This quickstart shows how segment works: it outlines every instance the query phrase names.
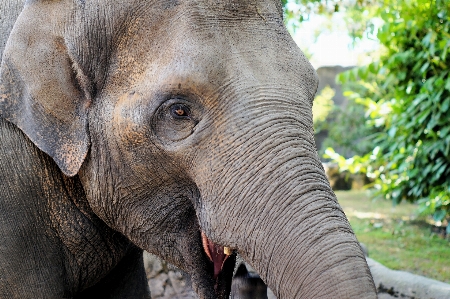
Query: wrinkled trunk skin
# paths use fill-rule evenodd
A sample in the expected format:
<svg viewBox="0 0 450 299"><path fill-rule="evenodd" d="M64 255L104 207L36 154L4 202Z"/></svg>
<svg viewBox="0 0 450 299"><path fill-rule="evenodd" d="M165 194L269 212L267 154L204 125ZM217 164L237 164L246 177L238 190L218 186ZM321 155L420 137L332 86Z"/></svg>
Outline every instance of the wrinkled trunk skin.
<svg viewBox="0 0 450 299"><path fill-rule="evenodd" d="M335 198L324 182L323 184L318 183L300 184L291 191L285 191L290 194L285 197L286 203L277 208L273 207L276 212L267 212L262 215L263 222L257 224L256 228L252 231L253 251L245 250L240 250L243 257L256 268L262 277L280 298L374 298L374 291L364 294L365 290L373 290L373 282L364 257L360 250L358 243ZM300 181L308 181L307 175ZM269 234L261 232L271 230ZM278 229L273 229L274 224Z"/></svg>
<svg viewBox="0 0 450 299"><path fill-rule="evenodd" d="M274 166L279 181L284 175L286 179L275 186L262 182L251 187L242 200L246 202L236 215L226 217L226 234L237 233L241 239L235 244L243 258L253 266L279 298L374 298L374 291L366 294L361 290L374 290L372 279L363 254L355 237L325 178L320 178L320 166L304 159L297 166L298 171L297 178L293 179L293 174L279 166ZM250 218L246 217L246 210L256 205L260 214ZM267 180L271 182L275 180L269 176ZM233 223L240 224L233 228Z"/></svg>
<svg viewBox="0 0 450 299"><path fill-rule="evenodd" d="M231 130L220 133L220 143L226 143L230 146L215 144L207 149L221 162L214 165L215 172L205 171L215 179L201 178L205 182L216 182L213 186L199 183L204 205L200 210L209 212L199 216L201 224L216 242L233 246L246 261L250 263L279 298L376 298L375 287L363 254L348 222L327 180L315 149L312 131L312 120L306 109L299 108L304 101L300 99L297 107L281 100L281 85L278 89L277 99L265 103L262 99L274 97L274 93L262 95L240 111L239 117L229 121L239 127L246 118L243 114L260 115L252 119L253 126L246 130ZM275 109L267 110L267 104L278 108L283 114L277 113ZM220 215L224 217L214 218L209 215ZM251 106L260 108L247 109Z"/></svg>

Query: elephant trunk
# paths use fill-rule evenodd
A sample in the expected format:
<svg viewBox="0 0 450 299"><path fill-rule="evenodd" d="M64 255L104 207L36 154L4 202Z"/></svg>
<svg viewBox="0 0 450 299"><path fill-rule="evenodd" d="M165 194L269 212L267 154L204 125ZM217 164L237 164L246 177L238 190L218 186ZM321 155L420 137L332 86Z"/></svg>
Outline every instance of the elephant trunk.
<svg viewBox="0 0 450 299"><path fill-rule="evenodd" d="M324 175L321 166L313 161L307 161L304 156L301 163L297 168L297 178L292 174L280 172L276 177L282 182L260 198L265 198L266 206L257 221L249 219L251 223L245 233L246 238L243 242L244 246L239 247L239 252L260 274L262 278L276 294L278 298L376 298L374 284L365 259L358 242Z"/></svg>
<svg viewBox="0 0 450 299"><path fill-rule="evenodd" d="M239 252L260 274L262 278L276 294L278 298L376 298L374 284L364 256L348 222L335 197L331 190L327 190L327 183L313 183L318 177L308 179L306 175L297 187L287 187L294 189L284 196L279 208L273 207L272 212L264 213L263 220L258 223L250 240Z"/></svg>
<svg viewBox="0 0 450 299"><path fill-rule="evenodd" d="M221 155L223 170L219 177L203 178L205 182L215 182L214 184L201 186L201 193L206 194L207 200L203 200L202 213L199 217L201 226L215 242L238 249L239 254L250 263L279 298L376 298L375 286L365 259L358 242L344 213L339 205L326 177L315 148L312 132L298 130L300 121L282 122L276 120L286 119L286 115L261 123L253 129L255 137L245 139L237 134L228 136L223 140L232 140L231 144L237 144L239 149Z"/></svg>

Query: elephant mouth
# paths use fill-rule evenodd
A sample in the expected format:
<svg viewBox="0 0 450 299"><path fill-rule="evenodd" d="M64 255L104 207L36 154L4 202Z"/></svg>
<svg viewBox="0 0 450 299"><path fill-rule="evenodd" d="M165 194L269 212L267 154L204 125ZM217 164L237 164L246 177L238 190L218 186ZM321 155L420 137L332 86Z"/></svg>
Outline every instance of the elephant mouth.
<svg viewBox="0 0 450 299"><path fill-rule="evenodd" d="M203 249L204 249L206 254L214 266L214 279L218 279L217 278L222 269L224 264L227 259L231 254L231 249L228 247L221 246L214 243L208 239L204 232L201 232Z"/></svg>
<svg viewBox="0 0 450 299"><path fill-rule="evenodd" d="M216 298L228 298L229 294L231 290L231 284L236 256L235 252L229 247L218 245L213 242L207 237L203 231L201 232L202 242L203 248L207 256L211 262L213 267L213 277L215 282L214 289L218 297Z"/></svg>

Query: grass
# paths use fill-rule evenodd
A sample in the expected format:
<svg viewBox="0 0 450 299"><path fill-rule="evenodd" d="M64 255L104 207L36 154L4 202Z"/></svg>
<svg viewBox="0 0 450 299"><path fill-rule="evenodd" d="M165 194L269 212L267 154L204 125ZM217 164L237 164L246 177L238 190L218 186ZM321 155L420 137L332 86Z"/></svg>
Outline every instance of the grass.
<svg viewBox="0 0 450 299"><path fill-rule="evenodd" d="M372 201L365 191L336 191L339 203L343 208L359 241L365 244L369 251L369 257L392 269L406 271L448 283L450 283L450 240L441 234L439 229L432 225L424 218L417 217L415 204L404 203L393 207L391 202L386 200Z"/></svg>

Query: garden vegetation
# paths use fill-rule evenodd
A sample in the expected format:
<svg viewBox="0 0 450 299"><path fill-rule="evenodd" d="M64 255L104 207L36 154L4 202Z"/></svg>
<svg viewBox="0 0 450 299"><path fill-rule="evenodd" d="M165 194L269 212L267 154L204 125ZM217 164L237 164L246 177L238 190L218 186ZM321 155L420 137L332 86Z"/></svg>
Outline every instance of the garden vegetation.
<svg viewBox="0 0 450 299"><path fill-rule="evenodd" d="M371 186L378 195L390 199L395 205L405 200L418 204L420 213L432 215L436 222L445 222L450 215L450 46L450 2L446 0L390 0L322 1L284 0L286 21L293 31L309 13L331 14L336 11L344 12L349 24L353 21L351 33L356 40L365 34L375 34L382 47L379 58L368 65L355 68L340 75L339 80L347 90L346 94L352 102L353 109L364 109L365 115L360 121L360 136L351 136L351 140L363 140L364 144L354 156L346 157L330 148L326 149L326 157L338 163L341 169L356 173L364 173L373 180ZM343 123L339 130L346 132L348 124ZM375 26L375 19L382 22L380 27ZM345 135L337 133L345 140ZM348 122L348 117L342 119Z"/></svg>

